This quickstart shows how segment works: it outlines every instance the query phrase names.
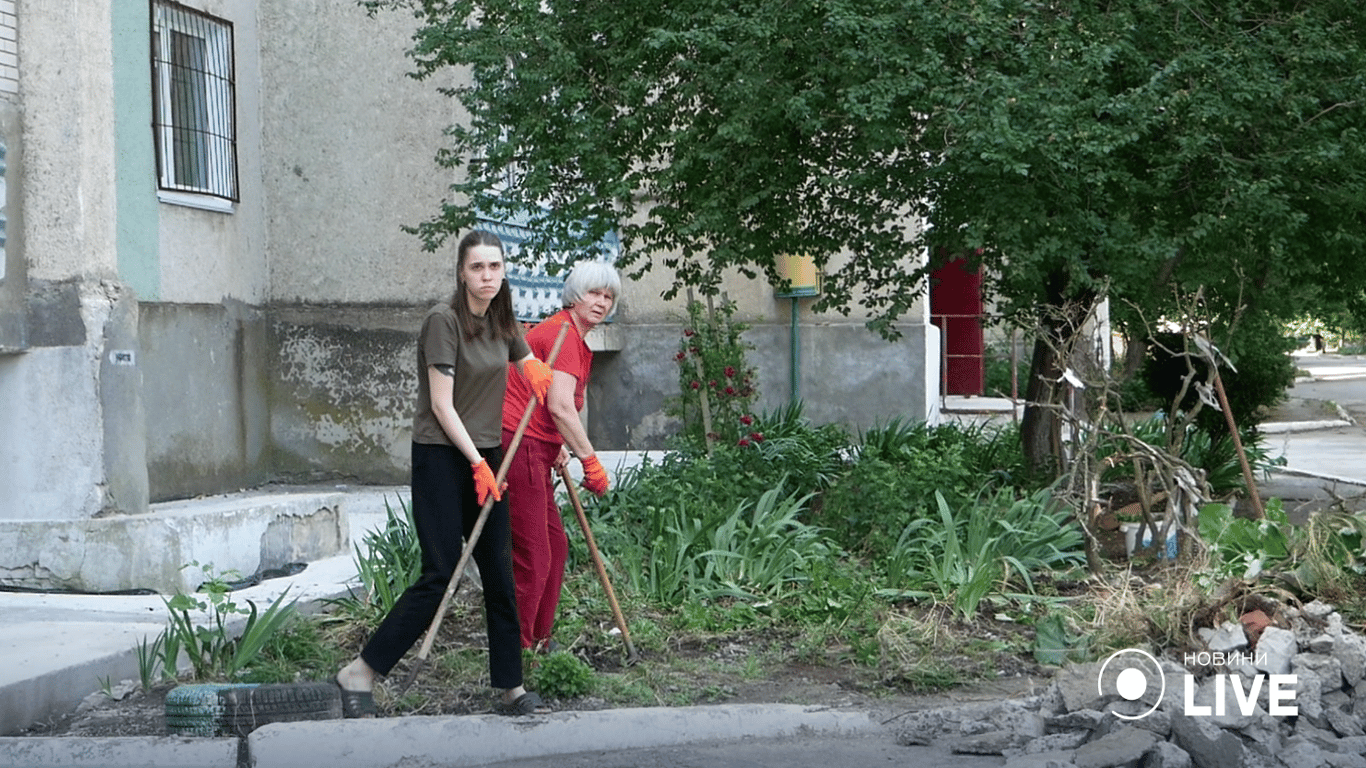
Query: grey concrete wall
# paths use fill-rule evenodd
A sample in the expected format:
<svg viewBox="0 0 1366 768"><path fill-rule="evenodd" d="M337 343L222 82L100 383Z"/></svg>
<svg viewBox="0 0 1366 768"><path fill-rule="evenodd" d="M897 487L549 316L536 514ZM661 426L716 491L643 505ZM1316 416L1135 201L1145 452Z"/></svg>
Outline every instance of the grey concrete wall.
<svg viewBox="0 0 1366 768"><path fill-rule="evenodd" d="M26 301L27 287L27 267L23 256L21 191L22 169L22 138L20 109L6 99L0 98L0 355L21 351L27 347Z"/></svg>
<svg viewBox="0 0 1366 768"><path fill-rule="evenodd" d="M805 416L814 424L839 423L856 430L899 416L917 420L933 418L936 387L933 372L926 369L926 359L935 360L936 328L920 324L899 326L904 335L898 342L886 342L859 323L799 325L799 387ZM666 412L670 400L679 394L678 368L674 360L682 325L670 324L637 324L623 330L626 339L621 352L595 352L593 376L588 399L588 429L596 447L608 450L661 448L668 437L679 432L680 423ZM785 404L791 399L791 328L785 323L753 323L742 338L753 347L747 358L758 371L758 411L769 411Z"/></svg>
<svg viewBox="0 0 1366 768"><path fill-rule="evenodd" d="M30 279L61 281L75 278L112 279L117 270L116 226L114 103L110 0L84 0L80 3L53 3L48 0L20 0L16 8L19 25L18 55L24 122L24 239Z"/></svg>
<svg viewBox="0 0 1366 768"><path fill-rule="evenodd" d="M357 3L331 0L260 0L262 163L272 300L284 303L427 304L449 292L454 283L453 248L425 254L416 237L401 230L437 213L452 177L434 163L445 129L459 120L453 100L437 91L456 82L454 73L419 82L407 76L413 64L403 53L411 47L415 20L405 11L383 10L371 19Z"/></svg>
<svg viewBox="0 0 1366 768"><path fill-rule="evenodd" d="M301 306L276 308L271 322L273 388L270 397L271 437L274 448L274 469L281 478L298 481L345 479L367 483L406 483L408 479L412 416L416 395L416 339L425 310L425 306Z"/></svg>
<svg viewBox="0 0 1366 768"><path fill-rule="evenodd" d="M153 502L248 488L274 478L269 461L269 417L267 401L271 375L267 321L258 310L236 303L193 305L143 304L139 329L141 384L146 410L146 464Z"/></svg>
<svg viewBox="0 0 1366 768"><path fill-rule="evenodd" d="M262 181L264 116L260 99L263 88L260 43L262 33L258 25L258 0L181 0L185 4L233 24L236 138L239 199L229 212L203 210L189 205L165 203L159 206L159 288L157 299L177 304L220 303L226 299L259 306L269 301L269 268L265 222L266 201ZM163 200L182 199L192 196L162 195Z"/></svg>
<svg viewBox="0 0 1366 768"><path fill-rule="evenodd" d="M298 307L272 309L271 333L273 386L269 405L274 468L279 478L292 481L345 480L364 483L405 483L408 475L411 418L416 386L415 339L425 307ZM898 415L914 419L932 418L936 401L934 376L925 361L937 359L936 328L920 324L901 326L903 339L888 344L859 323L800 325L800 385L806 416L816 424L841 423L858 430ZM677 421L666 413L669 399L678 395L678 375L674 357L682 324L660 323L623 326L621 350L596 352L587 406L590 439L601 450L660 448L679 428ZM770 410L790 400L791 327L782 323L756 323L744 336L754 347L748 357L759 370L760 410Z"/></svg>
<svg viewBox="0 0 1366 768"><path fill-rule="evenodd" d="M124 357L134 346L131 341L137 321L136 299L114 282L65 281L57 283L35 280L31 282L26 308L30 347L25 353L0 357L0 432L6 439L0 442L0 519L70 520L105 513L140 512L147 508L136 356Z"/></svg>

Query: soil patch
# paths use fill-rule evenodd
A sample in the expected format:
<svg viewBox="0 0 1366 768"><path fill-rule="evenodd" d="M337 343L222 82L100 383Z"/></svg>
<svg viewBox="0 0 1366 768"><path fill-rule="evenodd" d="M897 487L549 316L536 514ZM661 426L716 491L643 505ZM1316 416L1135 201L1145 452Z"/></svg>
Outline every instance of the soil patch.
<svg viewBox="0 0 1366 768"><path fill-rule="evenodd" d="M568 650L592 666L601 684L589 697L549 700L557 711L589 711L624 706L678 706L730 703L782 703L865 709L885 719L909 712L977 701L1005 700L1043 692L1053 671L1036 663L1025 649L1032 647L1032 629L1013 622L983 618L967 623L944 610L932 609L936 633L920 650L899 648L875 668L850 662L851 649L832 647L813 652L801 637L754 632L680 639L663 649L638 647L643 661L629 669L623 666L624 652L610 637L597 646L575 641ZM408 659L375 691L380 716L484 714L492 711L496 699L482 669L483 628L481 611L455 608L445 622L432 659L406 693L397 691L408 672ZM176 684L162 683L144 691L132 680L90 695L78 710L32 726L20 736L170 736L164 717L165 697ZM612 698L613 679L649 689L652 700ZM456 664L439 656L447 649L476 661ZM927 621L907 618L907 626L925 626Z"/></svg>

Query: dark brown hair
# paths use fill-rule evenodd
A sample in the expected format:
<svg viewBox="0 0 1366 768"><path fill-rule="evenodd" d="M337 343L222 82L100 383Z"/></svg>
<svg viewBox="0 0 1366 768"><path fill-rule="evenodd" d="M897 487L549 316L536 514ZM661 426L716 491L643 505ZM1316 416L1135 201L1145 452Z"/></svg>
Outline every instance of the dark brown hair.
<svg viewBox="0 0 1366 768"><path fill-rule="evenodd" d="M457 247L456 286L450 304L468 342L483 333L486 322L492 326L494 338L508 342L521 336L523 330L516 320L513 308L510 286L505 276L498 291L492 299L484 316L476 316L471 312L461 276L466 259L471 248L479 246L494 246L505 256L503 245L499 237L494 233L482 230L473 230L463 237Z"/></svg>

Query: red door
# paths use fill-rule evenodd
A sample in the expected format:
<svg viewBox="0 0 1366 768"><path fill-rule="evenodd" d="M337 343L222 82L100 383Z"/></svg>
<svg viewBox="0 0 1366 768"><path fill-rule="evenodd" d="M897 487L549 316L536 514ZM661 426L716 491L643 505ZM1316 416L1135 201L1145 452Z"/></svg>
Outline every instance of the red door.
<svg viewBox="0 0 1366 768"><path fill-rule="evenodd" d="M943 343L942 376L942 395L982 395L984 390L984 353L982 277L980 268L969 272L966 259L958 258L950 261L933 272L931 278L931 321L941 329Z"/></svg>

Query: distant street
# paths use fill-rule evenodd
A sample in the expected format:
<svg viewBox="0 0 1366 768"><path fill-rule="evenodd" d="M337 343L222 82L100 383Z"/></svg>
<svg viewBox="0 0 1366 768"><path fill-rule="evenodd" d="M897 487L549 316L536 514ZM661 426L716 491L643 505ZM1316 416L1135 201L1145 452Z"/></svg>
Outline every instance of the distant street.
<svg viewBox="0 0 1366 768"><path fill-rule="evenodd" d="M1290 397L1334 402L1348 412L1357 422L1358 426L1366 428L1366 356L1344 356L1328 354L1296 354L1295 359L1298 367L1309 372L1313 378L1309 380L1300 380L1287 392Z"/></svg>

